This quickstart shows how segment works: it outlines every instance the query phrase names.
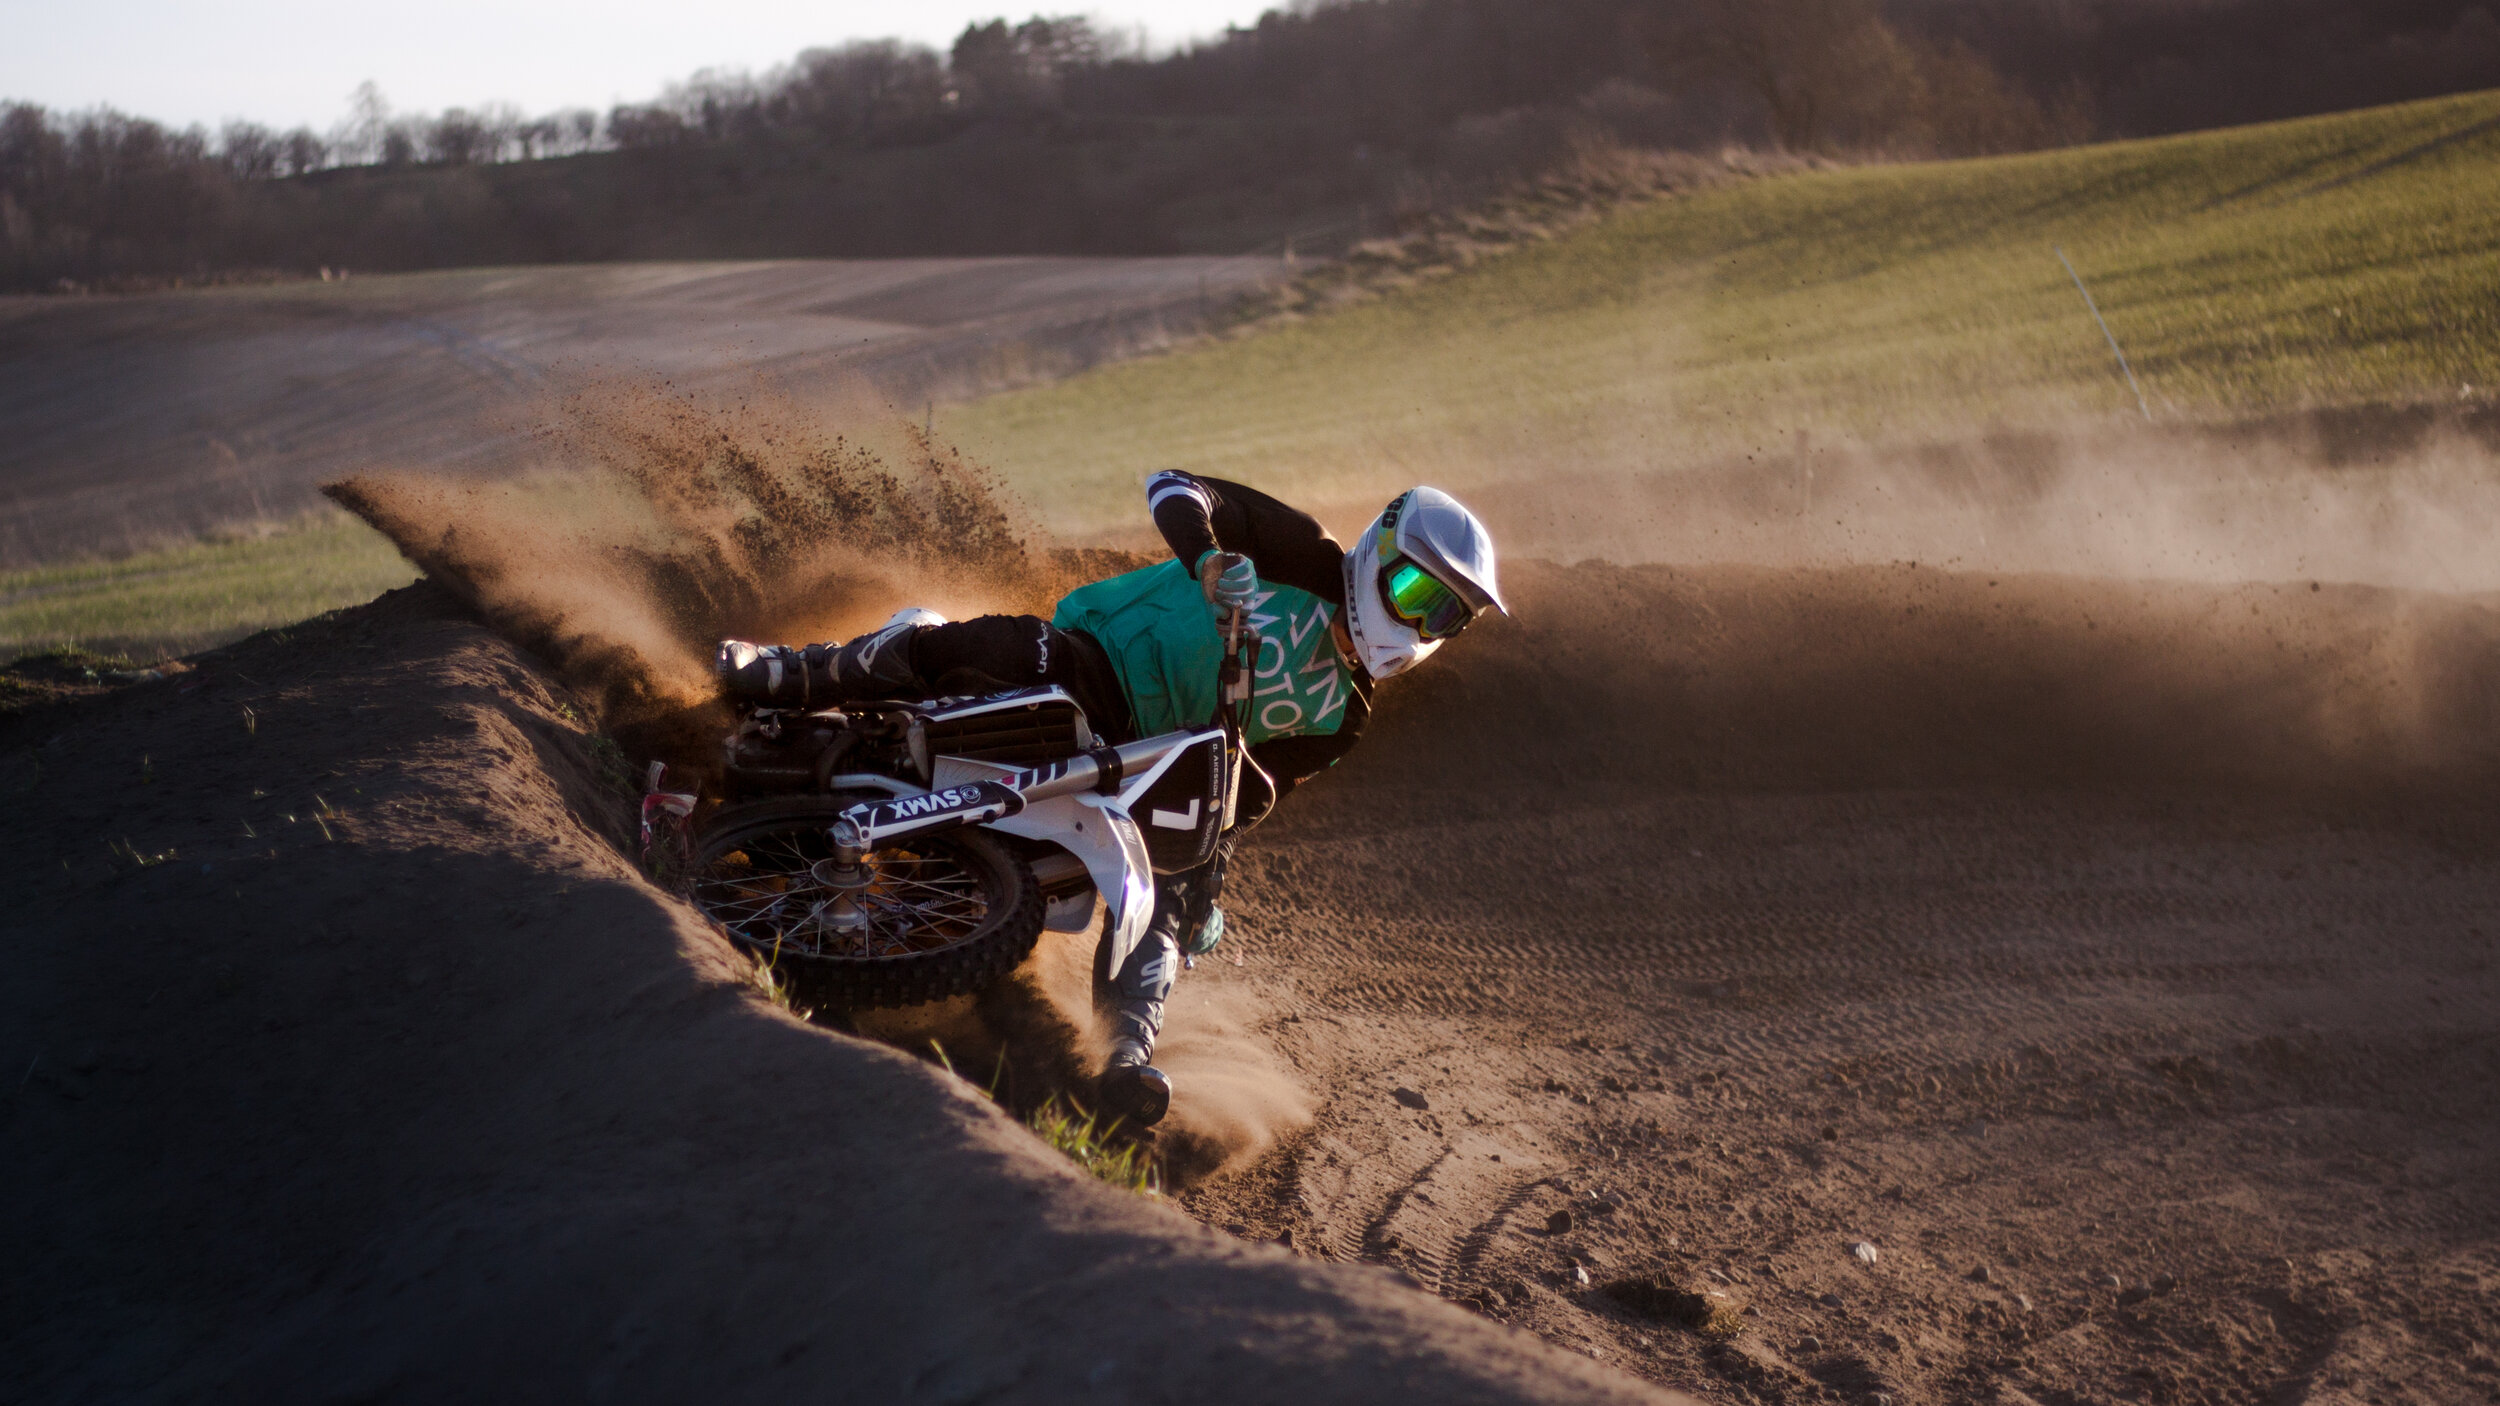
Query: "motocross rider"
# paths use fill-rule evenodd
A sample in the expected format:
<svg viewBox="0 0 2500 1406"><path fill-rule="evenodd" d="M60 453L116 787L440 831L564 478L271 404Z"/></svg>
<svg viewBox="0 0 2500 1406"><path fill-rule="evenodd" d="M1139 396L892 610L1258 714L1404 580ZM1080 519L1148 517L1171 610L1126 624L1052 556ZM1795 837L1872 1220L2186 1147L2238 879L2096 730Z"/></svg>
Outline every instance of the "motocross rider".
<svg viewBox="0 0 2500 1406"><path fill-rule="evenodd" d="M1075 698L1096 734L1113 743L1207 724L1217 705L1223 619L1240 607L1262 638L1244 737L1262 779L1247 770L1235 829L1205 867L1160 877L1151 928L1103 993L1115 1039L1100 1087L1105 1113L1142 1125L1158 1121L1170 1105L1171 1080L1150 1063L1182 952L1203 956L1222 937L1221 872L1233 840L1285 792L1342 758L1359 738L1370 713L1374 684L1408 670L1487 610L1501 608L1491 538L1478 519L1446 492L1419 486L1395 498L1346 551L1309 515L1239 483L1164 470L1147 481L1148 509L1173 559L1073 590L1050 619L997 615L944 624L928 611L905 611L881 630L841 643L789 648L723 640L718 663L724 691L739 699L817 707L853 700L938 697L1056 684Z"/></svg>

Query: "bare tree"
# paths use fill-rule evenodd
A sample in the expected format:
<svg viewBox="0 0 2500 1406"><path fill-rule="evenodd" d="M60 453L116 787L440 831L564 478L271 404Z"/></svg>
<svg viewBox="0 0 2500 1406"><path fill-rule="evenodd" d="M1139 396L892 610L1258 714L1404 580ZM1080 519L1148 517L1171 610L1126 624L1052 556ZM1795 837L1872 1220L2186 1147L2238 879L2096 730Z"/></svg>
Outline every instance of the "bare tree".
<svg viewBox="0 0 2500 1406"><path fill-rule="evenodd" d="M377 84L369 80L358 86L350 96L348 115L333 132L331 147L338 159L347 164L366 164L384 159L386 139L391 128L391 111Z"/></svg>
<svg viewBox="0 0 2500 1406"><path fill-rule="evenodd" d="M1075 72L1100 65L1126 52L1126 36L1106 35L1083 16L1035 17L1011 28L1003 19L968 25L952 46L949 69L979 107L1009 111L1056 108L1060 103L1066 79Z"/></svg>
<svg viewBox="0 0 2500 1406"><path fill-rule="evenodd" d="M1896 96L1906 65L1899 40L1871 0L1692 0L1652 29L1652 43L1665 67L1697 71L1742 85L1762 103L1774 141L1788 150L1815 150L1827 140L1835 114L1851 109L1862 110Z"/></svg>
<svg viewBox="0 0 2500 1406"><path fill-rule="evenodd" d="M617 105L608 115L606 126L609 137L619 148L633 150L682 145L695 139L696 134L676 111L663 105Z"/></svg>
<svg viewBox="0 0 2500 1406"><path fill-rule="evenodd" d="M543 155L554 155L563 133L561 119L551 114L518 122L513 129L513 140L518 145L520 161L536 161Z"/></svg>
<svg viewBox="0 0 2500 1406"><path fill-rule="evenodd" d="M1760 101L1774 141L1788 150L1818 150L1834 144L1886 148L1906 153L2007 151L2040 146L2079 126L2071 117L2052 121L2039 101L2015 87L1969 45L1907 37L1886 20L1874 0L1686 0L1673 22L1651 26L1652 46L1663 64L1735 83Z"/></svg>
<svg viewBox="0 0 2500 1406"><path fill-rule="evenodd" d="M476 116L485 133L487 148L483 160L499 162L513 159L520 149L519 129L528 121L518 107L506 102L495 102L478 109Z"/></svg>
<svg viewBox="0 0 2500 1406"><path fill-rule="evenodd" d="M445 111L425 127L422 134L424 154L429 161L446 165L470 165L494 159L493 140L487 124L480 116L464 109L454 108Z"/></svg>
<svg viewBox="0 0 2500 1406"><path fill-rule="evenodd" d="M727 70L702 69L682 83L669 85L654 106L675 113L687 136L709 141L732 140L752 134L766 125L763 93L747 73Z"/></svg>
<svg viewBox="0 0 2500 1406"><path fill-rule="evenodd" d="M414 163L421 148L423 128L419 121L412 118L391 122L382 133L379 146L379 163L387 167L403 167Z"/></svg>
<svg viewBox="0 0 2500 1406"><path fill-rule="evenodd" d="M284 163L285 151L283 139L269 128L246 121L231 121L222 128L219 141L219 158L230 175L241 182L266 179L277 175Z"/></svg>
<svg viewBox="0 0 2500 1406"><path fill-rule="evenodd" d="M779 119L833 141L865 141L879 133L924 119L946 108L949 90L939 57L928 48L885 40L850 43L837 48L804 51L788 68L770 75L772 112Z"/></svg>
<svg viewBox="0 0 2500 1406"><path fill-rule="evenodd" d="M299 126L282 138L282 161L287 174L291 176L300 176L324 166L329 158L329 148L321 138L308 128Z"/></svg>
<svg viewBox="0 0 2500 1406"><path fill-rule="evenodd" d="M2017 88L1966 43L1952 42L1919 46L1916 81L1909 110L1903 117L1903 134L1916 149L1957 154L1984 154L2025 150L2087 140L2091 129L2088 99L2078 99L2070 92L2054 107Z"/></svg>

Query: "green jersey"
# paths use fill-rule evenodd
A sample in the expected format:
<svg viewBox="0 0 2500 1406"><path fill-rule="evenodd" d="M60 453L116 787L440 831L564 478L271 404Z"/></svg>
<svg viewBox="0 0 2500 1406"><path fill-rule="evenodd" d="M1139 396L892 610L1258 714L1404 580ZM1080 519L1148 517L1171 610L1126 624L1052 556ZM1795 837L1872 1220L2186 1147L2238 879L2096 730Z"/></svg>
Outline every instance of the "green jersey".
<svg viewBox="0 0 2500 1406"><path fill-rule="evenodd" d="M1078 588L1058 603L1052 622L1058 628L1083 630L1103 646L1122 685L1139 737L1207 725L1215 715L1223 639L1195 576L1177 560L1171 560ZM1283 737L1333 735L1343 723L1355 680L1336 647L1330 629L1337 608L1301 588L1261 581L1250 618L1261 639L1245 739L1251 747Z"/></svg>

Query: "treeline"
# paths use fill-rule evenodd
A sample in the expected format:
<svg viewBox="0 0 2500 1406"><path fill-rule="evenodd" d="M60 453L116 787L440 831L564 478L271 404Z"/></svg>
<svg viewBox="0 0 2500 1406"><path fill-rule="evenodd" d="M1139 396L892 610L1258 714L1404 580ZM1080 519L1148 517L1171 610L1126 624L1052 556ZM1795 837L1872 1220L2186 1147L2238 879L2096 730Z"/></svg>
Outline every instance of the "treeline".
<svg viewBox="0 0 2500 1406"><path fill-rule="evenodd" d="M635 258L1038 252L1115 253L1336 247L1608 147L1707 149L1726 143L1876 155L1975 154L2267 119L2500 85L2500 26L2484 0L1428 0L1345 0L1268 13L1255 25L1164 57L1078 18L970 25L945 53L887 40L812 51L766 74L700 73L641 104L531 116L505 107L394 115L369 84L331 132L178 129L108 111L65 114L0 103L0 289L106 287L340 266L368 269Z"/></svg>
<svg viewBox="0 0 2500 1406"><path fill-rule="evenodd" d="M2500 6L2486 0L1942 0L1886 0L1901 26L1943 42L1968 45L2023 91L2044 94L2067 91L2089 95L2099 136L2145 136L2338 111L2500 86Z"/></svg>

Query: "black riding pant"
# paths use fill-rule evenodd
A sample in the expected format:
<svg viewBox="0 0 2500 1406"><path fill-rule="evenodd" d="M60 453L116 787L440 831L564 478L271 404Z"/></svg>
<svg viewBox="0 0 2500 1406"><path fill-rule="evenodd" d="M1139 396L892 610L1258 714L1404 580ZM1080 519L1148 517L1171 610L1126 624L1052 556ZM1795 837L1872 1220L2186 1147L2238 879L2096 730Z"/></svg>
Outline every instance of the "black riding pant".
<svg viewBox="0 0 2500 1406"><path fill-rule="evenodd" d="M1066 690L1084 711L1092 732L1109 743L1134 740L1134 728L1124 691L1103 646L1085 631L1059 629L1036 615L993 615L920 629L912 639L912 665L934 695L967 695L1054 684Z"/></svg>

